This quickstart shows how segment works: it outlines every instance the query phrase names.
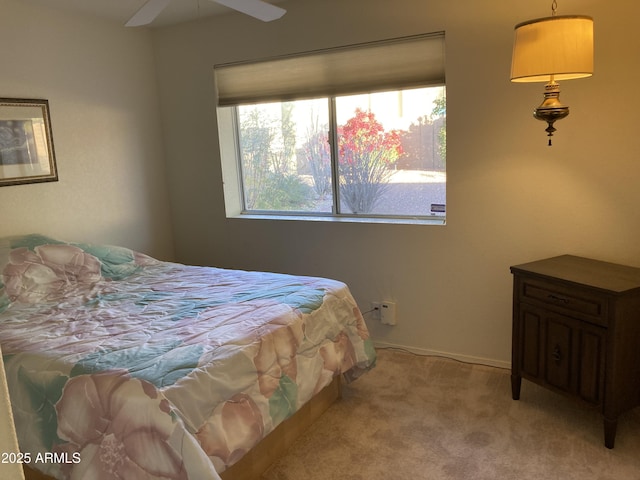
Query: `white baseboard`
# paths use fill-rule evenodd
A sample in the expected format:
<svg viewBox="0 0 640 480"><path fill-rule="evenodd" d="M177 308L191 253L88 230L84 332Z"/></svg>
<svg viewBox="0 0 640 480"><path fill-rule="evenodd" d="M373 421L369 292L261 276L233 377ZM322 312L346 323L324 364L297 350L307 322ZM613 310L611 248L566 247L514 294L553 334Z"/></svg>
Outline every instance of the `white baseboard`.
<svg viewBox="0 0 640 480"><path fill-rule="evenodd" d="M511 363L498 360L472 356L439 351L426 349L394 344L386 342L375 341L373 345L377 348L385 349L383 348L402 350L416 355L433 356L445 357L466 363L484 365L505 369L511 369Z"/></svg>

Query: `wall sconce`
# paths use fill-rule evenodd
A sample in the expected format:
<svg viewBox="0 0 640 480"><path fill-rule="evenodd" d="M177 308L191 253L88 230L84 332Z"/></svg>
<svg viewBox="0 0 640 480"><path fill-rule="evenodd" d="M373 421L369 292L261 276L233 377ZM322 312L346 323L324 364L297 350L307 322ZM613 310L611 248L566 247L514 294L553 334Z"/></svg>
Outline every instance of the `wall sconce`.
<svg viewBox="0 0 640 480"><path fill-rule="evenodd" d="M552 4L552 16L528 21L516 25L511 70L511 82L546 82L543 102L533 112L534 118L547 122L546 132L551 138L555 131L554 122L566 117L569 113L569 107L561 103L559 97L560 90L557 81L588 77L593 74L593 18L586 16L556 16L556 0ZM549 146L552 144L549 137Z"/></svg>

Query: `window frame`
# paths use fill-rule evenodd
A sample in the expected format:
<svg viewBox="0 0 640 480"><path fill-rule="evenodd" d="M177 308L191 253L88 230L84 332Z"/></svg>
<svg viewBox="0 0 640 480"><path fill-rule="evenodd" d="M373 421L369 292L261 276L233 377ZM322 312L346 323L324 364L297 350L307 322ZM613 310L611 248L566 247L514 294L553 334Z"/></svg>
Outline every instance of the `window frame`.
<svg viewBox="0 0 640 480"><path fill-rule="evenodd" d="M380 91L399 91L414 88L443 87L446 99L446 81L444 75L444 32L425 34L298 54L251 62L240 62L214 66L214 77L220 93L217 112L220 151L222 168L226 218L303 220L341 222L433 224L446 225L446 213L440 216L432 207L431 215L404 215L341 213L340 208L339 155L336 98L345 95L373 93ZM260 210L247 209L245 205L246 199L243 177L240 142L238 106L248 104L295 101L310 98L326 98L329 118L329 142L331 151L332 203L331 212ZM335 85L327 86L328 91L304 96L299 93L290 95L285 90L279 93L269 92L267 97L243 101L232 93L224 90L234 88L228 77L228 68L232 73L236 65L245 76L247 69L256 65L257 69L267 68L266 72L277 70L272 66L301 59L306 62L310 58L326 54L330 58L336 53L340 55L349 54L350 48L354 52L366 52L369 47L375 49L400 46L405 42L412 48L411 43L426 41L434 40L439 43L428 44L429 55L437 58L441 64L438 68L429 67L422 82L402 83L396 86L392 83L381 83L377 89L366 86L359 90L350 85L343 90L335 90ZM440 80L435 80L439 68L441 72ZM442 49L441 54L436 53L438 48ZM282 74L275 72L276 78ZM220 71L223 78L217 77Z"/></svg>

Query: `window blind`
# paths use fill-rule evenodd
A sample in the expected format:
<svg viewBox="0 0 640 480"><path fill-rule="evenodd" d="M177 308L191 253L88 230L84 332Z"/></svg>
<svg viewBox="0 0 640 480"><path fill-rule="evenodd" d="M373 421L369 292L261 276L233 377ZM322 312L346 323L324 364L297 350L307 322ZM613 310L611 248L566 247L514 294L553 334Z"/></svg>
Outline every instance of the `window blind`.
<svg viewBox="0 0 640 480"><path fill-rule="evenodd" d="M443 84L445 80L445 63L444 32L433 33L340 47L278 57L263 60L214 65L214 70L219 106L225 106L320 97Z"/></svg>

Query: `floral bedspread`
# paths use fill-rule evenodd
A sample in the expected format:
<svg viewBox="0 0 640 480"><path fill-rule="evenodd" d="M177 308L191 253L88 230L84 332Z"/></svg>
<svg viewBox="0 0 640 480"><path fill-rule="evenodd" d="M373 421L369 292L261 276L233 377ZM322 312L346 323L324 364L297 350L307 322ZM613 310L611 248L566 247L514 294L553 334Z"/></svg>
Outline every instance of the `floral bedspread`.
<svg viewBox="0 0 640 480"><path fill-rule="evenodd" d="M376 357L364 320L346 285L335 280L258 272L248 272L162 262L125 248L63 242L37 235L0 239L0 339L23 463L59 479L217 479L219 473L238 459L340 373L350 380L373 366Z"/></svg>

